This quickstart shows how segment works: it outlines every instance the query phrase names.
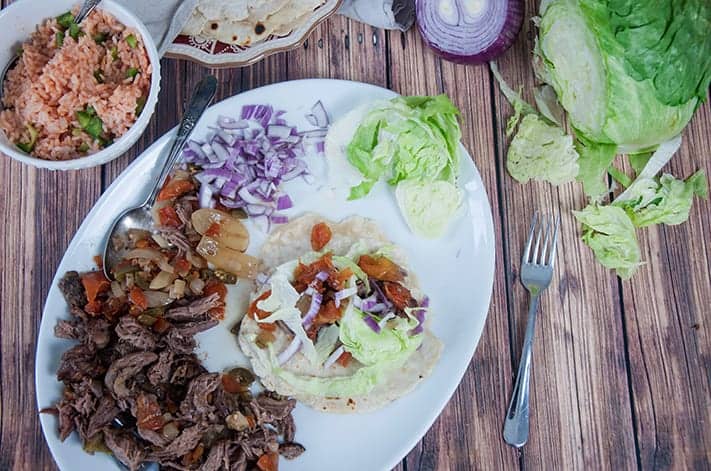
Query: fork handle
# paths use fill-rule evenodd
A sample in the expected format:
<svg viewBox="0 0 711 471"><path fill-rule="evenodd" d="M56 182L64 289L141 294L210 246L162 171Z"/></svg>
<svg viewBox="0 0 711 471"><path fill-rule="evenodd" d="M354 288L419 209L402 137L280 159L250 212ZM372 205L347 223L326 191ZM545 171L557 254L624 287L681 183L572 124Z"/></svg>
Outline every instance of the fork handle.
<svg viewBox="0 0 711 471"><path fill-rule="evenodd" d="M505 442L520 449L527 442L529 431L529 390L532 361L532 350L536 318L539 301L539 295L531 295L526 331L515 384L505 420L503 434Z"/></svg>

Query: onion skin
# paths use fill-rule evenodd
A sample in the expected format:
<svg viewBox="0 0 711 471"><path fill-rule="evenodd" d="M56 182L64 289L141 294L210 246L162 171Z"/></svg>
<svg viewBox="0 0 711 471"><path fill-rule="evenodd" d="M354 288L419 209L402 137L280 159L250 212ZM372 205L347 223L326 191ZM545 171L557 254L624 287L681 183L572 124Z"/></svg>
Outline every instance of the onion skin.
<svg viewBox="0 0 711 471"><path fill-rule="evenodd" d="M425 43L436 53L448 61L463 64L482 64L499 57L512 45L519 33L523 22L524 7L521 0L488 0L488 4L505 5L505 17L499 28L484 37L475 36L481 29L492 24L490 18L486 17L476 23L462 25L461 13L459 26L446 25L440 17L432 18L436 13L437 6L441 0L416 0L417 18L418 29ZM493 37L497 38L493 41L483 41L468 50L458 49L468 40L479 40ZM484 47L480 43L487 43Z"/></svg>

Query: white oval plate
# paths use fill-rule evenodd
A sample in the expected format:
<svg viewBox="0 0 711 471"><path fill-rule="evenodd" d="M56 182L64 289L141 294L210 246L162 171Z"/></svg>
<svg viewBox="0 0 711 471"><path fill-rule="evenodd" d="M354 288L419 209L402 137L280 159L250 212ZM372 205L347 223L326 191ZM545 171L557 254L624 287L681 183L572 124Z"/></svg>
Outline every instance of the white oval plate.
<svg viewBox="0 0 711 471"><path fill-rule="evenodd" d="M442 356L433 373L410 394L376 412L348 415L322 413L299 404L294 413L297 426L296 440L306 446L306 452L294 461L281 460L281 471L331 469L343 471L384 470L394 467L423 436L451 397L467 368L483 330L492 292L495 248L491 210L480 176L471 159L462 146L461 183L467 197L459 216L442 239L428 241L415 237L408 229L398 210L392 189L383 184L376 186L367 198L351 202L344 200L345 189L332 187L321 178L313 186L296 180L286 186L296 205L287 213L292 217L306 211L315 211L335 221L356 213L374 219L390 239L405 250L425 292L432 300L431 328L444 344ZM38 408L51 407L61 396L62 384L55 379L61 353L71 346L72 342L55 338L52 330L59 319L68 317L68 308L57 286L58 279L68 270L89 270L112 221L123 209L144 200L150 176L157 173L155 163L170 138L166 135L159 139L122 173L98 201L77 232L59 266L47 298L39 334L35 371ZM228 99L210 108L195 131L195 138L202 138L220 115L234 116L244 104L271 104L277 109L287 110L286 120L302 129L310 128L304 116L317 100L321 100L334 120L359 104L396 95L392 91L361 83L332 80L300 80L263 87ZM246 305L246 284L230 290L226 319L218 326L198 336L199 354L207 368L215 371L246 363L230 330ZM99 453L92 456L84 453L77 435L73 434L63 443L59 441L56 418L49 414L39 414L43 431L55 460L61 470L119 469L110 456ZM252 225L250 251L254 253L263 242L265 235ZM315 173L326 174L322 155L316 154L307 157Z"/></svg>

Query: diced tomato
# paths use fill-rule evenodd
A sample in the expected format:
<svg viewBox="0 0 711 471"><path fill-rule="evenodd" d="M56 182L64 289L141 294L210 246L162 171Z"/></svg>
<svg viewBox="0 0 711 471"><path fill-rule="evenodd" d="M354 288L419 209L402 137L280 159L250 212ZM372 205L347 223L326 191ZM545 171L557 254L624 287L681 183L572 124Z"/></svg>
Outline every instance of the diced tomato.
<svg viewBox="0 0 711 471"><path fill-rule="evenodd" d="M377 256L361 255L358 262L358 266L369 276L378 280L389 281L401 281L405 278L400 267L389 259L383 256Z"/></svg>
<svg viewBox="0 0 711 471"><path fill-rule="evenodd" d="M308 265L299 262L294 273L294 286L297 292L303 292L314 279L317 274L322 271L330 274L331 272L335 270L332 260L332 254L329 252L314 262Z"/></svg>
<svg viewBox="0 0 711 471"><path fill-rule="evenodd" d="M138 248L147 248L151 247L151 244L149 240L147 239L140 239L135 243L135 247Z"/></svg>
<svg viewBox="0 0 711 471"><path fill-rule="evenodd" d="M229 374L223 374L221 378L221 382L223 387L226 392L233 394L243 392L245 388L235 377Z"/></svg>
<svg viewBox="0 0 711 471"><path fill-rule="evenodd" d="M160 317L158 317L152 327L152 329L157 333L164 333L171 325L169 322L164 319Z"/></svg>
<svg viewBox="0 0 711 471"><path fill-rule="evenodd" d="M184 466L190 466L196 463L201 459L204 452L204 445L200 442L195 449L188 453L183 456L182 461Z"/></svg>
<svg viewBox="0 0 711 471"><path fill-rule="evenodd" d="M383 290L387 298L399 309L403 309L407 307L413 307L417 304L408 289L399 283L385 281L383 284Z"/></svg>
<svg viewBox="0 0 711 471"><path fill-rule="evenodd" d="M277 453L266 453L259 458L257 462L257 467L262 471L278 471L278 463L279 457Z"/></svg>
<svg viewBox="0 0 711 471"><path fill-rule="evenodd" d="M211 224L207 230L204 235L212 237L218 237L220 234L220 224L217 222L215 222Z"/></svg>
<svg viewBox="0 0 711 471"><path fill-rule="evenodd" d="M249 427L250 428L254 428L256 424L255 418L249 415L244 416L247 420Z"/></svg>
<svg viewBox="0 0 711 471"><path fill-rule="evenodd" d="M186 258L180 257L173 262L173 266L175 270L178 274L182 276L186 276L192 267L192 265Z"/></svg>
<svg viewBox="0 0 711 471"><path fill-rule="evenodd" d="M160 407L156 399L145 394L140 394L137 399L136 404L136 424L138 428L157 431L163 428L164 421Z"/></svg>
<svg viewBox="0 0 711 471"><path fill-rule="evenodd" d="M172 206L167 206L159 209L159 217L161 225L171 227L180 227L181 222L175 210Z"/></svg>
<svg viewBox="0 0 711 471"><path fill-rule="evenodd" d="M205 296L209 296L215 293L219 294L219 299L223 306L212 308L208 313L212 318L217 319L222 319L224 316L224 305L227 293L227 289L224 283L213 279L213 280L208 281L203 291Z"/></svg>
<svg viewBox="0 0 711 471"><path fill-rule="evenodd" d="M169 180L163 187L159 193L157 197L157 201L165 201L182 195L194 189L193 183L187 180Z"/></svg>
<svg viewBox="0 0 711 471"><path fill-rule="evenodd" d="M312 226L311 237L311 245L313 250L318 252L322 250L328 243L332 237L332 232L329 226L325 222L321 222Z"/></svg>
<svg viewBox="0 0 711 471"><path fill-rule="evenodd" d="M148 308L148 303L144 293L138 286L134 286L129 292L129 296L128 297L130 302L140 310L144 310Z"/></svg>
<svg viewBox="0 0 711 471"><path fill-rule="evenodd" d="M337 291L344 289L346 282L354 275L353 271L349 268L345 268L345 269L338 271L331 272L327 281L329 286L333 289Z"/></svg>
<svg viewBox="0 0 711 471"><path fill-rule="evenodd" d="M352 356L350 352L346 352L344 351L339 357L336 361L339 364L344 367L347 367L350 362L352 358Z"/></svg>
<svg viewBox="0 0 711 471"><path fill-rule="evenodd" d="M251 303L248 309L247 315L248 315L254 319L263 319L269 316L270 313L262 310L257 307L258 302L268 298L271 294L271 290L268 290L263 293Z"/></svg>
<svg viewBox="0 0 711 471"><path fill-rule="evenodd" d="M331 324L339 320L342 316L342 312L341 308L336 307L334 300L329 300L322 305L315 319L315 323L320 325L323 324Z"/></svg>
<svg viewBox="0 0 711 471"><path fill-rule="evenodd" d="M98 295L109 289L110 285L109 281L104 275L102 271L94 271L83 274L81 278L82 284L85 290L87 300L90 304L96 300Z"/></svg>
<svg viewBox="0 0 711 471"><path fill-rule="evenodd" d="M101 314L102 313L103 303L97 300L95 300L90 302L86 305L84 309L87 313L95 315Z"/></svg>
<svg viewBox="0 0 711 471"><path fill-rule="evenodd" d="M103 269L103 260L101 256L99 255L95 255L93 258L93 260L96 266L101 270Z"/></svg>

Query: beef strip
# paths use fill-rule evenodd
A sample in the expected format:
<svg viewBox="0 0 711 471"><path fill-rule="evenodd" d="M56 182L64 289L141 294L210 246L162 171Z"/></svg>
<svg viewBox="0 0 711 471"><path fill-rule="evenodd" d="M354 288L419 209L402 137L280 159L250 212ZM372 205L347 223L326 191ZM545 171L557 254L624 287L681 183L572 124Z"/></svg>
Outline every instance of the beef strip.
<svg viewBox="0 0 711 471"><path fill-rule="evenodd" d="M155 349L156 343L155 335L151 331L141 324L134 318L130 316L122 316L114 331L123 342L132 346L139 350L146 350L146 351Z"/></svg>
<svg viewBox="0 0 711 471"><path fill-rule="evenodd" d="M163 338L167 348L178 354L191 354L196 346L196 343L194 339L191 335L181 332L178 328L171 328Z"/></svg>
<svg viewBox="0 0 711 471"><path fill-rule="evenodd" d="M186 454L192 451L200 441L206 428L205 424L198 424L184 429L179 436L166 447L160 450L155 451L149 455L149 460L159 461L170 460Z"/></svg>
<svg viewBox="0 0 711 471"><path fill-rule="evenodd" d="M190 382L186 396L180 406L180 410L183 416L193 420L214 411L215 407L210 403L211 395L221 384L220 375L216 373L207 373L196 377Z"/></svg>
<svg viewBox="0 0 711 471"><path fill-rule="evenodd" d="M93 378L99 377L104 373L105 369L102 365L97 363L96 359L95 350L92 346L85 344L78 344L63 353L57 373L57 378L61 381L77 382L87 376Z"/></svg>
<svg viewBox="0 0 711 471"><path fill-rule="evenodd" d="M179 249L185 252L191 251L191 246L185 235L173 228L163 227L160 233L162 237L166 239L169 243L173 245Z"/></svg>
<svg viewBox="0 0 711 471"><path fill-rule="evenodd" d="M76 307L82 309L88 303L85 292L79 273L75 271L69 271L59 281L58 286L70 307Z"/></svg>
<svg viewBox="0 0 711 471"><path fill-rule="evenodd" d="M255 460L265 453L270 452L278 452L278 447L277 436L275 432L263 427L255 431L241 432L237 434L240 446L249 460Z"/></svg>
<svg viewBox="0 0 711 471"><path fill-rule="evenodd" d="M104 442L111 451L116 459L117 459L132 471L138 470L139 466L146 458L146 453L133 436L129 433L110 428L104 429Z"/></svg>
<svg viewBox="0 0 711 471"><path fill-rule="evenodd" d="M176 362L176 366L169 382L174 385L187 385L190 380L206 371L192 356L181 356Z"/></svg>
<svg viewBox="0 0 711 471"><path fill-rule="evenodd" d="M287 443L283 443L279 445L279 453L287 459L291 460L298 457L305 451L305 447L300 444L292 442Z"/></svg>
<svg viewBox="0 0 711 471"><path fill-rule="evenodd" d="M201 471L218 471L221 467L224 462L226 453L227 444L225 441L221 441L211 447L208 455L205 461L201 467Z"/></svg>
<svg viewBox="0 0 711 471"><path fill-rule="evenodd" d="M108 321L102 318L89 318L86 323L86 334L85 341L94 345L99 349L103 349L107 346L111 339L110 334L111 325Z"/></svg>
<svg viewBox="0 0 711 471"><path fill-rule="evenodd" d="M214 293L210 295L192 302L187 306L175 308L168 310L164 318L177 321L185 321L194 320L206 313L210 310L223 304L218 293Z"/></svg>
<svg viewBox="0 0 711 471"><path fill-rule="evenodd" d="M147 429L137 427L137 432L140 437L144 440L157 447L162 448L166 446L170 443L170 440L165 437L162 433Z"/></svg>
<svg viewBox="0 0 711 471"><path fill-rule="evenodd" d="M212 319L207 318L203 318L192 322L188 322L180 324L176 324L176 329L180 331L183 336L191 336L209 329L219 324L219 321Z"/></svg>
<svg viewBox="0 0 711 471"><path fill-rule="evenodd" d="M61 320L54 326L54 335L59 338L66 339L76 340L81 341L85 335L85 331L82 325L78 321L74 320L69 321L65 320Z"/></svg>
<svg viewBox="0 0 711 471"><path fill-rule="evenodd" d="M175 355L172 350L163 350L158 356L158 360L148 371L147 378L152 385L156 386L169 381L172 366L174 362Z"/></svg>
<svg viewBox="0 0 711 471"><path fill-rule="evenodd" d="M107 387L115 397L119 398L129 396L131 392L126 384L127 380L134 376L144 368L155 362L158 358L157 354L150 352L139 352L130 354L113 362L106 373L104 381Z"/></svg>
<svg viewBox="0 0 711 471"><path fill-rule="evenodd" d="M60 440L63 441L71 434L75 427L74 422L74 417L76 416L76 412L70 401L63 399L57 405L59 428L59 432Z"/></svg>
<svg viewBox="0 0 711 471"><path fill-rule="evenodd" d="M99 401L95 411L89 420L86 432L86 435L91 438L102 429L111 423L118 414L119 413L119 409L116 405L115 401L108 395L104 395Z"/></svg>
<svg viewBox="0 0 711 471"><path fill-rule="evenodd" d="M260 409L269 413L274 419L279 420L283 419L289 415L290 415L296 404L296 400L282 397L274 393L266 392L258 397L256 401Z"/></svg>

